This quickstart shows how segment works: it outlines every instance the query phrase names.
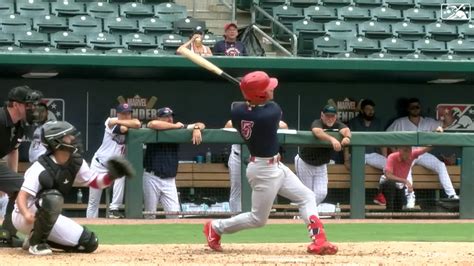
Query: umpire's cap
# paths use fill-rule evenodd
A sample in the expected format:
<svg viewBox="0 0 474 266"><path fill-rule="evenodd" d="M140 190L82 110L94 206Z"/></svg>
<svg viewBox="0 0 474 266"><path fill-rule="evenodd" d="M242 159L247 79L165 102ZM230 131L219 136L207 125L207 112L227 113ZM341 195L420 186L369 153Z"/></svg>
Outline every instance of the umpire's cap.
<svg viewBox="0 0 474 266"><path fill-rule="evenodd" d="M39 101L43 96L41 92L33 90L29 87L25 85L24 86L20 86L12 88L9 92L8 96L8 100L10 101L14 101L22 103L34 103Z"/></svg>

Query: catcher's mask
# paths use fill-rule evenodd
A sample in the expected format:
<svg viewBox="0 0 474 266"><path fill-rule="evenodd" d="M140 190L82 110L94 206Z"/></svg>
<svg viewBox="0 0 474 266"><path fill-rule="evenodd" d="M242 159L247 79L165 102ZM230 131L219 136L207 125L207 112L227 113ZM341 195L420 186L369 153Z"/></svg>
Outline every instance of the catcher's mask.
<svg viewBox="0 0 474 266"><path fill-rule="evenodd" d="M42 142L51 153L57 150L64 150L68 151L72 153L82 153L82 143L80 137L80 132L78 132L74 126L67 122L63 121L51 121L45 123L42 128ZM64 136L73 136L72 141L66 141Z"/></svg>

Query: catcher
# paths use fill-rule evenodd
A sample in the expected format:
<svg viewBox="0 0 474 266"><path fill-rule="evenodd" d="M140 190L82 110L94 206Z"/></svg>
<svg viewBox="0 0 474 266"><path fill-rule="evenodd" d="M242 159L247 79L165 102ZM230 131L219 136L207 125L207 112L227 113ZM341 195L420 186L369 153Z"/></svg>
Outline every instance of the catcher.
<svg viewBox="0 0 474 266"><path fill-rule="evenodd" d="M111 185L115 179L124 176L131 177L135 174L130 164L124 159L117 157L113 157L107 161L106 165L109 172L102 174L95 174L89 167L81 155L81 143L77 129L68 122L58 121L44 123L42 131L42 141L48 151L43 155L26 171L24 182L18 195L13 213L13 223L17 230L27 235L23 244L23 249L27 250L34 255L47 255L52 253L52 248L63 250L67 252L75 252L90 253L95 251L98 246L98 240L95 234L71 219L61 215L62 208L64 201L64 195L69 194L73 186L87 186L101 189Z"/></svg>

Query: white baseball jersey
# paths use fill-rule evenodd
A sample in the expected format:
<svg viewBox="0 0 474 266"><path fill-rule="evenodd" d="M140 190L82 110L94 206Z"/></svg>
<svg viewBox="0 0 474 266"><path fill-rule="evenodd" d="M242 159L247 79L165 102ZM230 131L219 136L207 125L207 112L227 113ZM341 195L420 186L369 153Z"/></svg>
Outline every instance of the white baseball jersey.
<svg viewBox="0 0 474 266"><path fill-rule="evenodd" d="M125 141L125 135L117 134L113 132L113 128L109 128L108 124L111 118L108 118L105 122L105 130L102 143L101 145L94 155L91 164L91 168L96 171L101 172L107 172L105 166L105 162L107 162L111 156L123 155L125 147L124 145ZM119 124L115 126L120 126Z"/></svg>
<svg viewBox="0 0 474 266"><path fill-rule="evenodd" d="M36 162L40 156L44 154L47 150L45 146L42 144L41 139L41 134L42 126L38 126L35 130L33 136L29 149L29 161L32 162Z"/></svg>
<svg viewBox="0 0 474 266"><path fill-rule="evenodd" d="M416 125L412 122L411 122L407 116L406 117L402 117L395 120L387 129L387 131L421 131L428 132L435 131L437 127L442 126L441 122L431 118L425 117L421 117L418 125Z"/></svg>

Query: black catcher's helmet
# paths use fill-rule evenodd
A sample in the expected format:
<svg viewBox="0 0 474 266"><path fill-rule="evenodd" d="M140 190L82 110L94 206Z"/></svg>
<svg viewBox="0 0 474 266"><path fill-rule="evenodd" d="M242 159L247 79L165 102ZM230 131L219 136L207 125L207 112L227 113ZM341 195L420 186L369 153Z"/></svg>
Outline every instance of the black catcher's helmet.
<svg viewBox="0 0 474 266"><path fill-rule="evenodd" d="M65 121L50 121L43 124L42 129L42 141L49 151L53 152L57 150L67 150L73 153L82 153L82 145L80 139L80 134L73 125ZM75 137L71 143L65 143L63 139L66 135L70 135Z"/></svg>

